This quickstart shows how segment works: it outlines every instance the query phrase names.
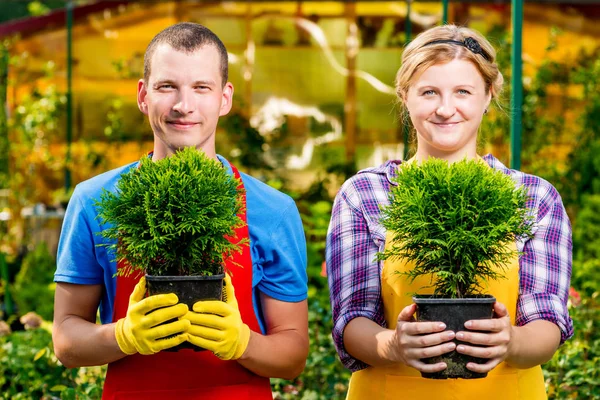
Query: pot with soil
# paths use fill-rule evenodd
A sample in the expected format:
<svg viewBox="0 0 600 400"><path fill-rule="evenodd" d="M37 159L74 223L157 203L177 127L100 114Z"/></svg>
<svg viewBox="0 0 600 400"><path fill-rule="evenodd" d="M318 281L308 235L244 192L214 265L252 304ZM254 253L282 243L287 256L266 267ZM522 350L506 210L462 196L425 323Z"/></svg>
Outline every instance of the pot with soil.
<svg viewBox="0 0 600 400"><path fill-rule="evenodd" d="M201 300L221 300L224 275L224 261L240 250L243 240L234 240L235 230L244 224L239 216L242 206L240 182L226 172L219 161L209 158L202 152L190 147L181 150L172 156L154 162L150 157L142 158L138 167L122 175L114 192L104 191L96 203L101 221L111 226L100 234L112 241L108 248L115 254L120 266L116 275L127 275L141 271L146 274L148 295L175 293L181 303L186 303L191 310L194 303ZM184 348L203 350L187 341L167 351L177 351Z"/></svg>
<svg viewBox="0 0 600 400"><path fill-rule="evenodd" d="M379 259L401 259L411 261L412 268L395 272L412 283L418 278L418 282L427 282L412 299L417 305L417 321L440 321L446 323L447 329L455 332L467 330L464 324L467 320L492 318L495 298L485 292L488 283L503 278L506 266L517 254L514 244L517 239L532 235L532 219L530 210L525 206L528 198L525 187L516 187L510 176L491 168L481 160L464 160L450 164L446 160L430 159L421 163L402 164L390 192L390 205L383 208L383 225L392 235L391 246L378 255ZM488 374L476 373L465 368L468 362L485 363L484 359L475 358L452 351L441 356L424 359L426 363L446 362L448 368L436 373L421 373L423 377L436 379L459 378L484 378ZM461 342L455 339L457 345Z"/></svg>

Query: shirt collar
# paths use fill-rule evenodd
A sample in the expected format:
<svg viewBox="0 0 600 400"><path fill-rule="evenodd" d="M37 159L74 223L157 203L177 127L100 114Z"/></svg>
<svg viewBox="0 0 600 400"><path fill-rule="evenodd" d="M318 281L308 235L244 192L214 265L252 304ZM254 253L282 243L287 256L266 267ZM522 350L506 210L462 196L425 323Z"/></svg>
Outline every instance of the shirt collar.
<svg viewBox="0 0 600 400"><path fill-rule="evenodd" d="M359 171L358 173L372 173L384 175L386 176L386 178L391 185L398 185L393 179L397 174L397 168L402 164L403 160L388 160L383 164L377 167L370 168ZM510 170L501 162L491 154L485 154L482 158L490 167L501 170L507 174Z"/></svg>
<svg viewBox="0 0 600 400"><path fill-rule="evenodd" d="M217 158L221 163L229 175L233 176L233 171L231 165L227 159L222 156L218 154L217 153Z"/></svg>

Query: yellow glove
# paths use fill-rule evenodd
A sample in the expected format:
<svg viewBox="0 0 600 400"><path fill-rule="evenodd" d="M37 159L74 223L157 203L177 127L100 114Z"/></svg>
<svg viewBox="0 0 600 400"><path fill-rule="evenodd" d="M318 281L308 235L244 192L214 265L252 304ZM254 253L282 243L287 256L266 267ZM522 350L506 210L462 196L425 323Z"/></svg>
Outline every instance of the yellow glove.
<svg viewBox="0 0 600 400"><path fill-rule="evenodd" d="M187 340L187 332L191 322L181 319L189 310L186 304L177 304L179 298L174 294L168 294L154 295L144 299L147 284L143 276L130 295L129 305L126 317L117 321L115 332L117 342L121 351L128 355L138 353L145 355L153 354L165 349L175 346ZM162 323L176 318L177 321L160 325ZM169 338L164 338L172 335L177 335Z"/></svg>
<svg viewBox="0 0 600 400"><path fill-rule="evenodd" d="M244 353L248 345L250 337L250 328L242 321L230 276L226 274L224 281L224 301L198 301L193 306L193 311L188 312L184 318L190 321L191 325L188 331L188 341L198 346L210 350L219 358L225 360L234 360L240 358Z"/></svg>

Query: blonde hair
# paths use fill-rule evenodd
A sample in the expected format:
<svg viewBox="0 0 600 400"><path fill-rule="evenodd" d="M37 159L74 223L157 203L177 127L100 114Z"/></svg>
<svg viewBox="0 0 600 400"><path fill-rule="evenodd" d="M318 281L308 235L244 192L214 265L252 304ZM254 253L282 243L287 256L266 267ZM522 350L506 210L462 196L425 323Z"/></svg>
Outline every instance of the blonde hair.
<svg viewBox="0 0 600 400"><path fill-rule="evenodd" d="M455 59L459 59L471 62L477 69L483 78L487 93L491 93L492 100L497 100L502 90L503 82L503 77L498 68L495 50L484 36L475 30L454 25L445 25L432 28L419 34L412 42L408 44L403 53L401 66L397 73L395 83L396 93L401 104L405 108L404 100L408 92L409 87L420 74L432 65L447 63ZM488 59L481 54L476 53L462 45L454 43L429 43L434 41L445 40L452 40L462 42L468 37L476 40Z"/></svg>

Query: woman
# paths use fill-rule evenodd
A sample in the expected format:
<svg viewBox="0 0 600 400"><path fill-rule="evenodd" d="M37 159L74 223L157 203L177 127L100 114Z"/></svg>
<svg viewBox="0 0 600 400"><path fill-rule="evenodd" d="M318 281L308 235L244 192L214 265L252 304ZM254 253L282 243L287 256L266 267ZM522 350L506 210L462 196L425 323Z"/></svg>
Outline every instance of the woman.
<svg viewBox="0 0 600 400"><path fill-rule="evenodd" d="M399 266L377 261L374 255L386 248L386 232L380 221L380 207L389 204L388 194L397 168L401 168L402 161L389 161L378 167L361 171L345 183L336 197L327 239L326 258L334 323L333 336L342 363L353 372L348 393L349 399L455 399L546 399L546 394L540 365L550 359L560 344L572 335L572 323L567 311L572 249L570 224L560 197L552 185L540 178L507 168L490 154L482 158L493 168L503 171L514 179L515 184L527 186L536 219L533 238L516 244L521 255L513 260L507 279L500 281L490 293L495 295L494 319L467 322L465 331L451 332L440 322L414 322L415 306L407 293L417 291L407 280L390 273ZM417 152L408 162L420 162L434 156L452 162L466 158L477 158L477 133L492 100L496 100L502 88L503 79L496 63L495 51L486 39L471 29L449 25L432 28L422 33L406 47L396 79L397 96L416 130ZM468 363L466 368L478 372L489 372L487 378L467 380L435 380L420 378L420 372L436 372L447 368L446 363L426 364L419 360L453 351L489 360L483 364ZM456 346L452 341L455 337L466 343Z"/></svg>

